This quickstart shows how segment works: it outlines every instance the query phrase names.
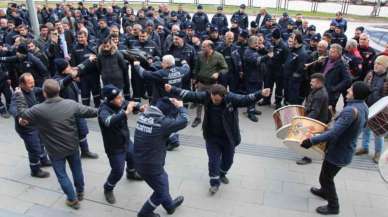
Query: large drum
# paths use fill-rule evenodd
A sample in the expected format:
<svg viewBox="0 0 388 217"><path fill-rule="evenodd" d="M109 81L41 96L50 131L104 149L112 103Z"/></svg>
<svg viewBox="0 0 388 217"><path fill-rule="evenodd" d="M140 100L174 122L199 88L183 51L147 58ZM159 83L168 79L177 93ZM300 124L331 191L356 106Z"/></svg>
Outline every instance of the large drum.
<svg viewBox="0 0 388 217"><path fill-rule="evenodd" d="M376 135L380 136L384 136L388 131L388 96L382 98L372 105L369 109L368 126Z"/></svg>
<svg viewBox="0 0 388 217"><path fill-rule="evenodd" d="M383 152L383 153L380 157L378 165L379 170L380 174L384 181L388 182L388 150L387 150Z"/></svg>
<svg viewBox="0 0 388 217"><path fill-rule="evenodd" d="M290 127L292 118L298 116L303 116L305 115L305 111L303 106L297 105L289 105L278 109L273 112L273 117L275 124L276 130L276 134L277 138L281 139L285 139L287 135L288 129Z"/></svg>
<svg viewBox="0 0 388 217"><path fill-rule="evenodd" d="M324 158L324 154L326 146L326 143L317 144L308 149L301 147L302 141L315 135L322 133L328 129L327 125L319 121L306 117L294 117L291 122L291 127L289 128L287 138L283 141L284 145L293 150L302 156L305 156L317 160L321 160Z"/></svg>

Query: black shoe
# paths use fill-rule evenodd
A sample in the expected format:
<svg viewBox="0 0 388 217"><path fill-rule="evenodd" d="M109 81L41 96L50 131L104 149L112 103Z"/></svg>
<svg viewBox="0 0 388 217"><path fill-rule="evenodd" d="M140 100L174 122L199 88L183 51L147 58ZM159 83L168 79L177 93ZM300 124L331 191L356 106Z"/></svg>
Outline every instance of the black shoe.
<svg viewBox="0 0 388 217"><path fill-rule="evenodd" d="M261 115L263 113L261 111L257 110L255 110L254 113L256 115Z"/></svg>
<svg viewBox="0 0 388 217"><path fill-rule="evenodd" d="M116 200L114 194L113 195L113 190L104 190L104 192L105 198L108 203L112 204L116 203Z"/></svg>
<svg viewBox="0 0 388 217"><path fill-rule="evenodd" d="M260 107L261 106L270 105L272 103L268 100L264 100L257 103Z"/></svg>
<svg viewBox="0 0 388 217"><path fill-rule="evenodd" d="M316 212L323 215L335 215L339 214L339 208L334 208L330 207L327 205L325 206L321 206L316 208Z"/></svg>
<svg viewBox="0 0 388 217"><path fill-rule="evenodd" d="M253 122L258 122L258 120L257 116L251 113L248 113L248 119L249 119Z"/></svg>
<svg viewBox="0 0 388 217"><path fill-rule="evenodd" d="M139 173L135 171L128 172L127 170L127 174L126 176L128 180L142 181L143 179Z"/></svg>
<svg viewBox="0 0 388 217"><path fill-rule="evenodd" d="M80 204L78 200L71 201L67 200L66 200L65 204L70 207L76 210L78 210L80 208Z"/></svg>
<svg viewBox="0 0 388 217"><path fill-rule="evenodd" d="M176 208L177 208L183 203L184 199L184 197L183 196L179 196L173 200L174 205L173 208L167 209L166 210L169 215L171 215L175 212Z"/></svg>
<svg viewBox="0 0 388 217"><path fill-rule="evenodd" d="M77 195L78 201L82 201L84 198L84 192L77 192Z"/></svg>
<svg viewBox="0 0 388 217"><path fill-rule="evenodd" d="M229 184L229 180L225 175L221 175L220 177L220 181L224 184Z"/></svg>
<svg viewBox="0 0 388 217"><path fill-rule="evenodd" d="M193 127L191 128L194 128L198 126L201 122L201 119L199 118L195 118L191 126Z"/></svg>
<svg viewBox="0 0 388 217"><path fill-rule="evenodd" d="M325 195L323 191L320 189L313 187L311 189L310 187L310 192L314 195L319 197L325 200L327 200Z"/></svg>
<svg viewBox="0 0 388 217"><path fill-rule="evenodd" d="M33 177L40 178L48 178L50 175L50 173L42 170L39 170L35 172L31 172L31 176Z"/></svg>
<svg viewBox="0 0 388 217"><path fill-rule="evenodd" d="M151 212L153 213L145 214L138 213L137 217L160 217L160 215L156 213L155 213Z"/></svg>
<svg viewBox="0 0 388 217"><path fill-rule="evenodd" d="M167 150L170 151L171 151L180 146L180 144L178 143L169 143L167 146Z"/></svg>
<svg viewBox="0 0 388 217"><path fill-rule="evenodd" d="M51 167L52 166L52 162L49 160L44 160L46 161L41 161L41 165L39 166L44 167Z"/></svg>
<svg viewBox="0 0 388 217"><path fill-rule="evenodd" d="M210 194L213 195L216 193L217 193L218 189L219 191L219 186L218 185L216 186L211 186L209 189Z"/></svg>
<svg viewBox="0 0 388 217"><path fill-rule="evenodd" d="M5 112L1 114L2 117L6 119L8 119L12 116L7 112Z"/></svg>
<svg viewBox="0 0 388 217"><path fill-rule="evenodd" d="M307 157L303 157L303 158L296 161L297 164L300 165L304 165L309 164L313 161L311 159Z"/></svg>
<svg viewBox="0 0 388 217"><path fill-rule="evenodd" d="M98 154L88 151L83 152L81 154L81 158L98 159L99 155L98 157Z"/></svg>

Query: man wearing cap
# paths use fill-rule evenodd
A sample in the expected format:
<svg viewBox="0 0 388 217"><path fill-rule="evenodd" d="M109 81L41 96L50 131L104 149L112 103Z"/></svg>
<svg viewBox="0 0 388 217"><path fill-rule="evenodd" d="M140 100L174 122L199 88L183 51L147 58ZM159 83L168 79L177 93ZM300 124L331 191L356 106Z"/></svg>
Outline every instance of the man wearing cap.
<svg viewBox="0 0 388 217"><path fill-rule="evenodd" d="M188 113L182 102L175 99L161 98L153 105L145 109L144 113L141 113L136 126L134 140L134 153L135 167L145 181L152 189L153 193L149 199L144 204L138 214L138 217L159 217L161 216L153 212L161 204L168 214L173 214L178 207L183 203L184 198L183 196L179 196L173 200L171 197L169 190L169 183L168 176L164 168L166 155L166 140L171 133L176 132L186 127L188 123ZM176 109L178 114L174 117L169 116L170 111Z"/></svg>
<svg viewBox="0 0 388 217"><path fill-rule="evenodd" d="M238 23L240 28L245 29L249 28L248 27L249 22L248 20L248 16L245 12L246 5L245 4L241 4L240 7L240 9L232 15L231 20L234 19L236 19Z"/></svg>
<svg viewBox="0 0 388 217"><path fill-rule="evenodd" d="M181 22L178 18L177 16L177 12L175 11L171 11L170 16L170 18L167 24L166 25L167 28L170 29L171 29L173 25L177 25L180 26Z"/></svg>
<svg viewBox="0 0 388 217"><path fill-rule="evenodd" d="M310 45L310 41L313 36L316 35L316 26L314 25L310 25L307 30L307 33L303 35L303 37L304 43L308 46ZM320 35L319 32L318 34Z"/></svg>
<svg viewBox="0 0 388 217"><path fill-rule="evenodd" d="M259 34L258 33L258 26L256 22L255 21L251 21L250 24L249 35L252 36Z"/></svg>
<svg viewBox="0 0 388 217"><path fill-rule="evenodd" d="M84 63L88 65L89 58L85 61L81 64L77 66L79 68L79 72L73 69L65 59L57 58L54 62L57 69L57 74L52 78L57 80L60 85L60 91L59 95L63 98L72 100L78 103L78 96L79 90L76 81L78 81L80 76L83 76L87 67L84 67ZM89 131L86 120L82 118L77 118L76 121L78 127L79 139L79 143L81 151L81 156L84 158L97 159L98 155L90 151L88 143L87 138Z"/></svg>
<svg viewBox="0 0 388 217"><path fill-rule="evenodd" d="M376 58L374 62L374 70L368 73L365 79L366 84L370 87L371 92L366 101L368 107L372 106L375 103L383 97L384 97L383 91L384 87L384 83L387 76L388 62L388 56L381 55ZM372 132L370 128L367 127L363 129L362 143L362 147L357 150L355 154L360 155L369 154L369 147L370 137ZM379 161L381 153L384 149L383 145L384 145L384 136L378 136L373 133L374 137L375 150L373 160L377 164Z"/></svg>
<svg viewBox="0 0 388 217"><path fill-rule="evenodd" d="M307 139L302 142L301 146L307 149L318 143L327 142L327 148L322 165L321 172L319 178L321 188L317 188L313 187L310 189L311 193L323 199L328 201L328 205L319 207L315 210L320 214L326 215L331 214L339 214L340 209L339 202L334 181L335 177L340 170L351 163L357 143L357 138L361 131L366 125L368 118L368 108L365 101L369 94L369 88L365 83L360 81L354 83L348 90L347 97L348 103L346 106L336 118L333 127L319 135Z"/></svg>
<svg viewBox="0 0 388 217"><path fill-rule="evenodd" d="M216 14L212 17L211 22L212 25L218 28L220 34L223 35L228 31L228 22L227 18L223 12L223 7L218 5Z"/></svg>
<svg viewBox="0 0 388 217"><path fill-rule="evenodd" d="M38 130L40 134L42 142L47 150L52 163L53 168L63 191L67 195L66 204L75 209L80 209L80 202L84 196L84 180L79 151L79 132L76 118L91 118L97 116L97 109L84 106L72 100L66 99L59 97L60 87L58 82L52 79L46 79L43 85L43 94L46 99L43 103L35 105L29 108L25 98L20 88L16 88L15 95L17 112L22 119L35 126ZM75 191L73 185L68 176L66 170L66 162L68 162L73 176Z"/></svg>
<svg viewBox="0 0 388 217"><path fill-rule="evenodd" d="M332 19L332 23L333 22L337 25L335 26L340 26L342 28L343 32L346 32L347 28L347 20L343 18L343 16L342 12L337 12L336 14L336 18Z"/></svg>
<svg viewBox="0 0 388 217"><path fill-rule="evenodd" d="M201 35L205 33L206 33L206 27L209 23L209 20L207 14L203 12L203 7L202 5L198 5L197 8L197 12L193 15L192 22L194 29L196 33Z"/></svg>
<svg viewBox="0 0 388 217"><path fill-rule="evenodd" d="M231 19L231 26L230 31L234 33L234 41L237 41L240 34L242 30L239 26L238 21L235 17L234 19ZM248 35L249 37L249 34Z"/></svg>
<svg viewBox="0 0 388 217"><path fill-rule="evenodd" d="M197 91L204 91L208 90L212 84L216 83L220 80L222 75L227 73L228 67L222 54L215 50L213 42L209 40L205 40L202 44L201 52L200 52L196 61L195 67L193 72L194 76L194 81L193 81L196 85ZM202 105L197 107L196 117L192 124L192 128L197 126L201 123L202 109Z"/></svg>
<svg viewBox="0 0 388 217"><path fill-rule="evenodd" d="M290 17L289 16L287 12L284 12L281 18L279 19L278 24L280 27L281 32L286 31L288 27L287 26L292 22L293 22L292 18Z"/></svg>
<svg viewBox="0 0 388 217"><path fill-rule="evenodd" d="M219 84L212 84L209 91L193 92L186 90L184 90L165 84L165 90L181 98L186 101L203 104L206 108L205 110L204 121L202 126L204 139L205 139L208 158L208 169L210 180L209 194L213 195L217 192L221 183L228 184L229 180L226 175L233 163L235 147L239 145L241 141L241 137L239 127L238 112L238 108L247 106L255 103L263 96L267 97L270 91L269 89L265 89L246 95L241 95L230 92L227 92L226 88Z"/></svg>
<svg viewBox="0 0 388 217"><path fill-rule="evenodd" d="M314 35L310 38L309 43L307 49L307 51L310 55L313 52L317 50L317 46L318 44L321 39L320 35L319 33Z"/></svg>
<svg viewBox="0 0 388 217"><path fill-rule="evenodd" d="M335 31L335 27L337 26L336 22L332 21L330 24L330 25L329 29L324 32L324 35L326 33L333 34Z"/></svg>
<svg viewBox="0 0 388 217"><path fill-rule="evenodd" d="M183 79L182 84L182 88L185 89L191 89L191 84L192 72L194 68L195 64L196 58L197 53L193 46L192 46L188 43L185 42L186 37L187 37L185 33L181 31L179 32L173 36L173 43L169 50L167 50L166 54L171 54L175 59L175 66L179 66L178 67L182 66L182 61L185 60L190 67L190 74Z"/></svg>
<svg viewBox="0 0 388 217"><path fill-rule="evenodd" d="M287 26L287 29L285 31L281 31L281 36L284 42L287 43L287 42L289 38L292 34L294 32L295 28L296 27L294 22L292 21L290 21Z"/></svg>
<svg viewBox="0 0 388 217"><path fill-rule="evenodd" d="M271 39L272 30L274 29L273 27L272 18L268 17L267 16L264 20L264 22L265 24L260 28L259 33L263 34L263 35L265 39L265 41L269 42Z"/></svg>
<svg viewBox="0 0 388 217"><path fill-rule="evenodd" d="M125 101L120 93L120 89L111 84L110 84L103 87L102 92L104 100L98 111L98 120L104 144L104 148L110 163L111 169L110 173L104 185L104 195L108 203L114 204L116 201L113 191L116 185L123 175L125 166L125 161L127 166L126 170L128 179L137 180L141 180L141 178L134 169L133 154L133 144L130 138L130 134L127 122L127 120L130 114L136 112L140 107L138 103L132 101L130 102Z"/></svg>
<svg viewBox="0 0 388 217"><path fill-rule="evenodd" d="M255 20L258 26L259 30L260 30L261 27L265 25L265 20L269 18L272 18L270 14L269 15L266 9L267 8L260 8L260 10L256 17L256 20Z"/></svg>
<svg viewBox="0 0 388 217"><path fill-rule="evenodd" d="M344 48L345 48L347 40L347 36L345 35L341 25L337 24L335 28L335 30L333 34L332 35L332 44L339 44Z"/></svg>
<svg viewBox="0 0 388 217"><path fill-rule="evenodd" d="M279 29L275 29L272 33L271 41L273 49L273 57L269 59L268 66L268 70L266 74L264 84L266 88L271 88L271 95L272 95L273 86L276 83L275 99L276 109L281 107L281 103L283 98L283 83L284 79L283 70L283 66L289 54L289 50L287 46L281 38L280 31ZM271 96L265 98L259 105L271 105Z"/></svg>
<svg viewBox="0 0 388 217"><path fill-rule="evenodd" d="M223 43L223 42L221 38L219 33L219 29L215 26L211 25L213 26L210 26L209 33L209 40L211 40L215 46L215 49L218 51L221 47Z"/></svg>

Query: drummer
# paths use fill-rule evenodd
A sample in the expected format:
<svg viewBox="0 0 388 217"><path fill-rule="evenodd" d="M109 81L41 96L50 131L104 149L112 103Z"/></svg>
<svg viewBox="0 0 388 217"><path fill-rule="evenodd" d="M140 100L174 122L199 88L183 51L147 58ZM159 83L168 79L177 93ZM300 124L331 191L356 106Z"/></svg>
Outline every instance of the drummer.
<svg viewBox="0 0 388 217"><path fill-rule="evenodd" d="M374 70L367 74L365 78L365 82L371 88L371 93L368 97L366 101L369 108L371 106L384 96L383 94L384 82L387 75L388 63L388 56L381 55L377 57L374 63ZM363 129L362 143L362 147L356 151L356 155L363 155L369 153L369 145L371 130L369 127ZM378 136L373 133L374 137L375 149L374 157L371 159L377 164L379 160L382 149L383 151L384 137L382 136Z"/></svg>
<svg viewBox="0 0 388 217"><path fill-rule="evenodd" d="M328 104L328 95L327 91L325 87L325 78L323 74L319 73L314 73L311 77L310 85L311 89L310 93L307 98L305 102L305 108L306 116L310 118L314 119L326 124L330 121L331 117L329 117ZM311 158L305 156L301 159L296 162L299 165L304 165L308 164L312 162Z"/></svg>
<svg viewBox="0 0 388 217"><path fill-rule="evenodd" d="M328 201L328 205L319 207L315 210L319 213L325 215L339 213L339 203L334 182L334 178L341 168L351 163L354 153L358 136L366 124L368 116L368 108L365 101L369 94L369 87L363 82L357 81L349 88L346 97L348 101L346 106L335 120L333 127L327 131L321 134L305 140L302 142L301 146L307 149L316 144L327 142L328 149L326 151L320 174L319 181L322 188L310 188L311 193Z"/></svg>

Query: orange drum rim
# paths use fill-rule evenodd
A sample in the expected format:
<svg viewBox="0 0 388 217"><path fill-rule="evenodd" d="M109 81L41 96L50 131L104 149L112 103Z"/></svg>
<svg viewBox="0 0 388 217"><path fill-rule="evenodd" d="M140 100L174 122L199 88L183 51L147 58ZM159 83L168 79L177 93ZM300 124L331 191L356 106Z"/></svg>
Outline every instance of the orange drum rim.
<svg viewBox="0 0 388 217"><path fill-rule="evenodd" d="M301 105L286 105L288 106L284 106L275 110L272 115L273 116L278 112L286 108L291 107L296 107L303 108L304 110L305 107Z"/></svg>

